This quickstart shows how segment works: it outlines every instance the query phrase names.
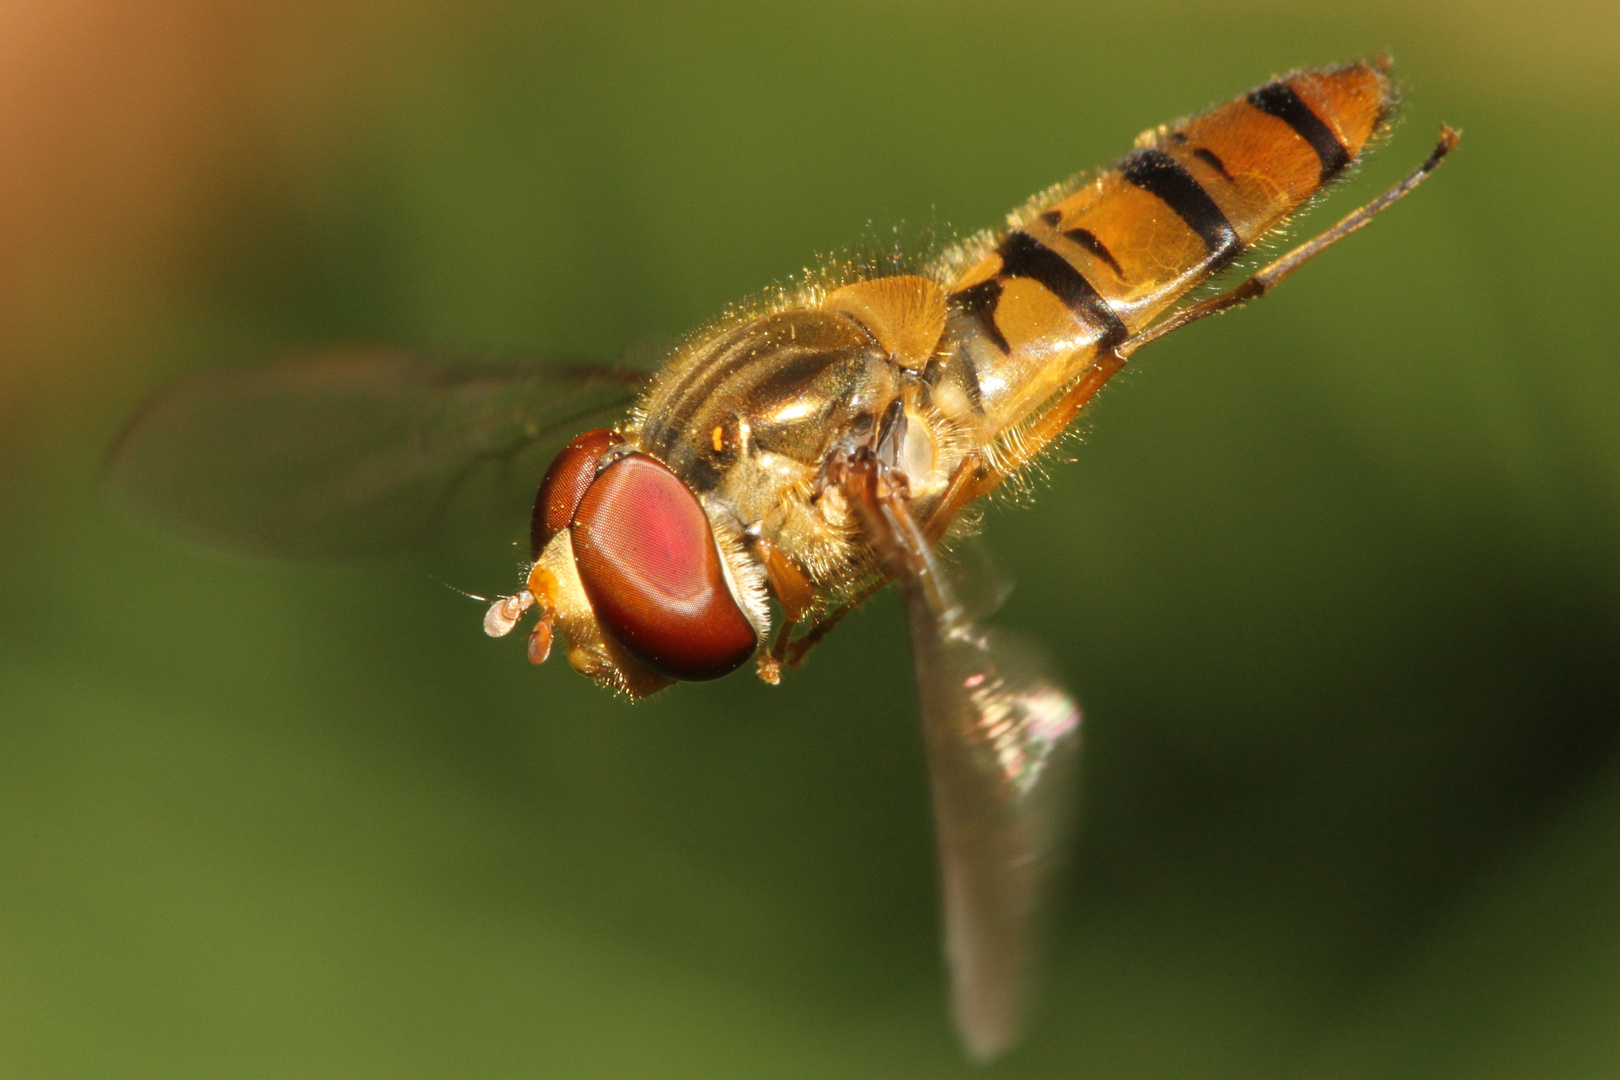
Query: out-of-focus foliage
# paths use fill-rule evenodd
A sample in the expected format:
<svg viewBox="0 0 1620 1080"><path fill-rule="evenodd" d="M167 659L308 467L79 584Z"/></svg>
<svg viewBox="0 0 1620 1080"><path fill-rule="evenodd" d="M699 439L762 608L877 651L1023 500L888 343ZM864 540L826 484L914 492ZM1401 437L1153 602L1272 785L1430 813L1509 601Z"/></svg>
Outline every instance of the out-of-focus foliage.
<svg viewBox="0 0 1620 1080"><path fill-rule="evenodd" d="M531 474L486 477L421 556L376 564L293 566L205 559L111 515L96 492L103 452L148 392L183 374L334 341L438 350L615 354L639 338L677 333L824 252L886 231L984 227L1040 186L1123 153L1138 130L1243 91L1277 71L1391 50L1407 92L1406 123L1306 228L1323 224L1416 164L1442 118L1465 129L1463 146L1430 184L1256 307L1191 328L1140 354L1031 507L993 512L988 535L1020 586L999 620L1041 638L1088 708L1083 834L1052 950L1052 981L1031 1039L997 1071L1028 1077L1575 1077L1620 1071L1620 365L1614 351L1619 16L1606 4L879 3L553 6L484 0L310 0L247 6L215 0L19 0L0 16L0 701L0 1074L33 1077L911 1077L969 1075L945 1019L925 786L900 612L878 601L779 689L741 675L630 706L479 632L480 609L432 580L487 593L510 584Z"/></svg>

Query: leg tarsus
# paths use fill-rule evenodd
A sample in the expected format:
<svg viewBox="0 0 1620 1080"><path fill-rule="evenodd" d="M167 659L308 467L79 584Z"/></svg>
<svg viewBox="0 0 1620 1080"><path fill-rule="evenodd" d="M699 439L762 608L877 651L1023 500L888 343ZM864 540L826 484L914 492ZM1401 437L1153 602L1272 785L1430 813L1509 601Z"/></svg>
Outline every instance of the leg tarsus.
<svg viewBox="0 0 1620 1080"><path fill-rule="evenodd" d="M1443 124L1436 147L1420 166L1377 198L1353 211L1333 226L1289 251L1226 292L1183 308L1129 339L1119 347L1120 356L1127 358L1139 348L1191 323L1262 296L1315 256L1367 224L1379 213L1409 193L1431 173L1457 144L1461 135Z"/></svg>
<svg viewBox="0 0 1620 1080"><path fill-rule="evenodd" d="M1372 201L1355 210L1326 231L1301 244L1224 293L1180 309L1099 356L1086 372L1025 430L993 466L988 461L961 506L990 493L1006 479L1030 463L1058 438L1105 382L1125 366L1126 361L1139 348L1193 322L1260 297L1280 283L1303 264L1363 226L1422 182L1457 144L1460 133L1443 125L1435 148L1417 169Z"/></svg>
<svg viewBox="0 0 1620 1080"><path fill-rule="evenodd" d="M783 658L786 668L797 669L805 662L811 652L829 632L860 604L888 584L887 578L877 578L864 586L853 596L824 615L817 618L807 631L797 639L786 643Z"/></svg>

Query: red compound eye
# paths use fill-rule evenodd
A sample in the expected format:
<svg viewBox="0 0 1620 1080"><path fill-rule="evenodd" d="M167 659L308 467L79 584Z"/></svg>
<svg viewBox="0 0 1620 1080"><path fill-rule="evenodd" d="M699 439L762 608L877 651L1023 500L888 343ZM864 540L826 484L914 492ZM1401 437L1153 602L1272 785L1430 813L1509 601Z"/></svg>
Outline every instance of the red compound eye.
<svg viewBox="0 0 1620 1080"><path fill-rule="evenodd" d="M597 476L578 504L572 526L573 551L581 582L600 625L617 643L650 668L671 678L692 681L714 679L735 670L754 652L758 637L728 587L707 517L694 494L661 461L634 452L612 463Z"/></svg>
<svg viewBox="0 0 1620 1080"><path fill-rule="evenodd" d="M616 433L608 429L595 429L579 435L560 451L545 475L539 487L531 518L531 558L537 558L552 537L570 525L581 499L595 477L598 460L608 450L623 442Z"/></svg>

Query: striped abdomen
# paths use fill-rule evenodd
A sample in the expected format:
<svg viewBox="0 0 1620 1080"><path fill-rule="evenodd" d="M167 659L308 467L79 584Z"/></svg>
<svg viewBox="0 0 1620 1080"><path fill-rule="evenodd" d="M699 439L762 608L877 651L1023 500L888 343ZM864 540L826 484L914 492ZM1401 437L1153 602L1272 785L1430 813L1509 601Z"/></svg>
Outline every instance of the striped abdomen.
<svg viewBox="0 0 1620 1080"><path fill-rule="evenodd" d="M1086 369L1099 349L1116 345L1144 327L1190 289L1237 258L1354 161L1393 103L1389 82L1380 68L1365 63L1289 75L1198 116L1146 133L1124 161L1006 234L994 250L952 285L953 331L980 375L986 412L998 428L1016 423Z"/></svg>

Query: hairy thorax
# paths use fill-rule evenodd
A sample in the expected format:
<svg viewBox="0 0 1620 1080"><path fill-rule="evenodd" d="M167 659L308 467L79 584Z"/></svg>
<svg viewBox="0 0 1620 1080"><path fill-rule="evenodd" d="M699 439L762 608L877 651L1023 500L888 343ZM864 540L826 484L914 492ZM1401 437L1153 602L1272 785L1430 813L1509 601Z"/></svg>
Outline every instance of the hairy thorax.
<svg viewBox="0 0 1620 1080"><path fill-rule="evenodd" d="M697 493L718 529L751 541L761 537L794 562L819 591L839 591L873 572L871 553L857 538L858 526L837 490L823 483L823 466L839 452L875 445L907 477L914 512L926 517L967 452L981 448L986 430L976 376L960 350L950 347L950 321L940 287L922 277L864 281L852 297L835 292L818 306L770 312L712 334L685 348L650 387L625 435L640 449L661 459Z"/></svg>

